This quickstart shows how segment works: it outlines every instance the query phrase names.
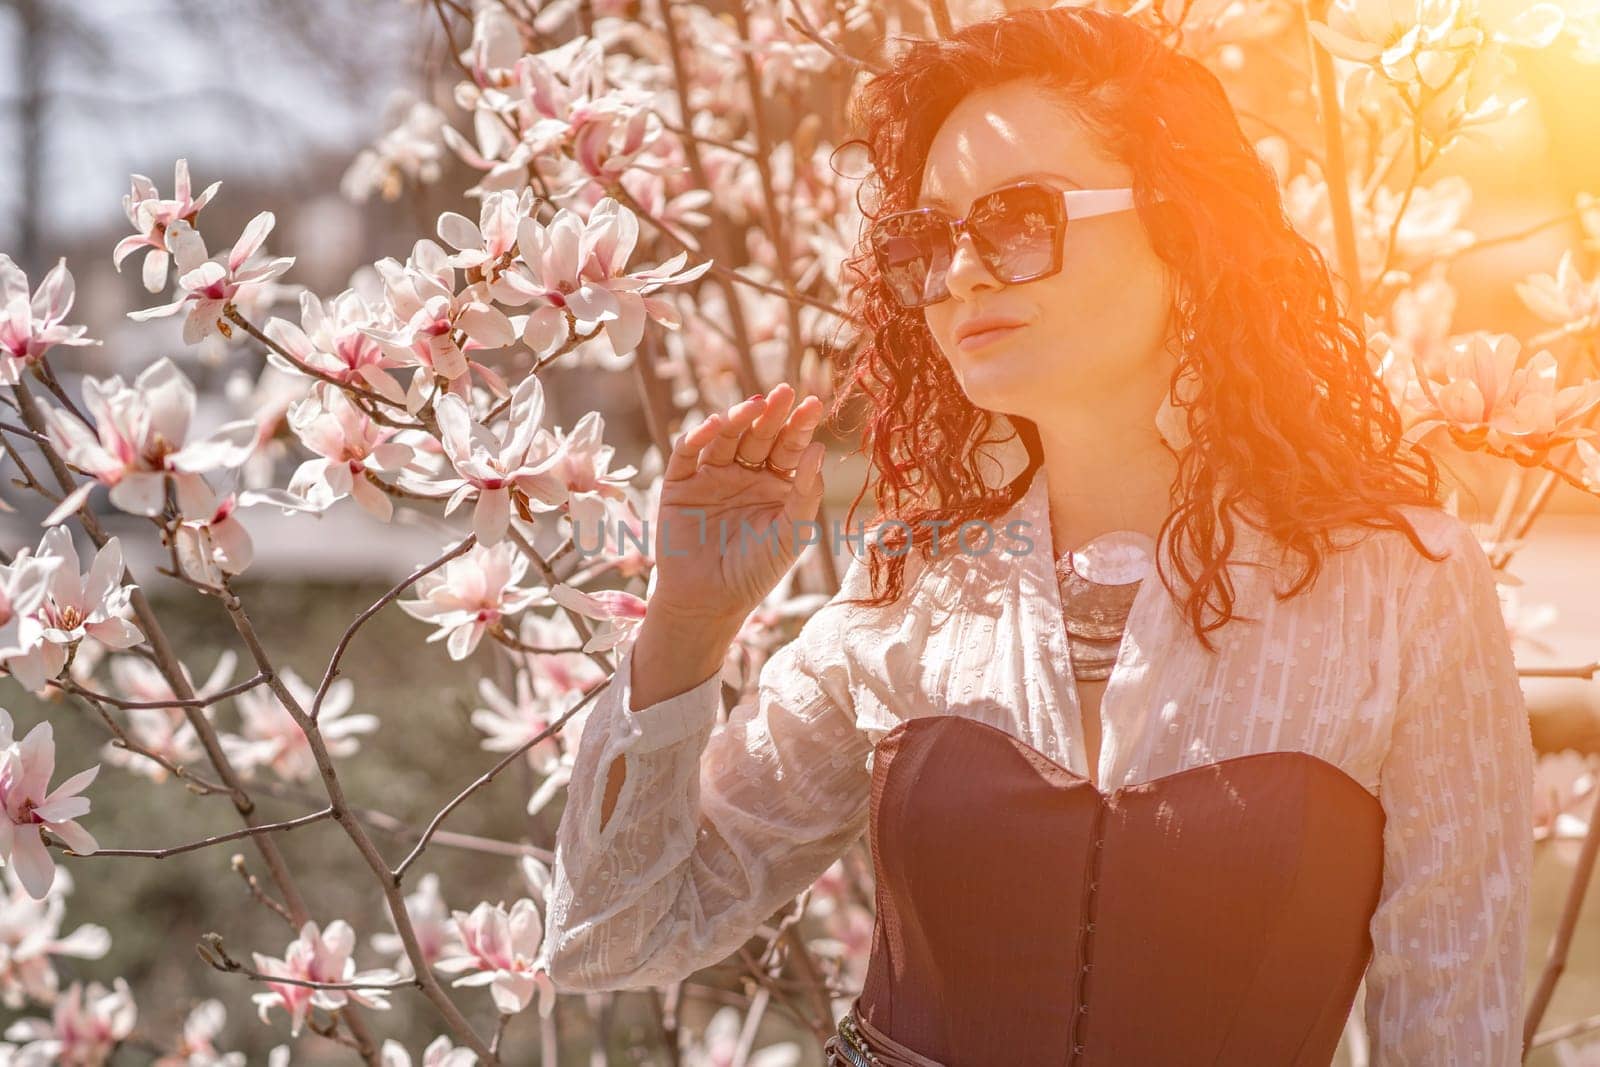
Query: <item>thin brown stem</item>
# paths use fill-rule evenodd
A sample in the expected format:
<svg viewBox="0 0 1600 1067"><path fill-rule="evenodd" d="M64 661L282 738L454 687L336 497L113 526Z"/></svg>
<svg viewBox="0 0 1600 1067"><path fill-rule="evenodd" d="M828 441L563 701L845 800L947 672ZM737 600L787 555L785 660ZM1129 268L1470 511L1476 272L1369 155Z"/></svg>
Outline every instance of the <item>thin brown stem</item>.
<svg viewBox="0 0 1600 1067"><path fill-rule="evenodd" d="M101 848L90 854L79 854L62 845L64 855L83 858L100 857L132 857L162 859L175 855L195 851L258 834L290 830L331 818L333 809L327 808L320 811L280 822L255 825L193 842L161 849L113 849Z"/></svg>

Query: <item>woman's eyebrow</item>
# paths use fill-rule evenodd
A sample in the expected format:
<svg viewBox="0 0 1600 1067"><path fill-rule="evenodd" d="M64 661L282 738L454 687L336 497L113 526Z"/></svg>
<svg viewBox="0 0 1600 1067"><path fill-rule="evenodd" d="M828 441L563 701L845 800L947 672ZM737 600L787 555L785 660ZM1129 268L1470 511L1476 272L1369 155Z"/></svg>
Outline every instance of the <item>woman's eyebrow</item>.
<svg viewBox="0 0 1600 1067"><path fill-rule="evenodd" d="M993 188L996 189L1025 180L1043 178L1052 178L1066 183L1075 188L1084 188L1079 182L1063 174L1051 171L1031 171L996 184ZM932 207L949 212L955 210L944 199L936 195L930 196L925 194L919 198L916 207Z"/></svg>

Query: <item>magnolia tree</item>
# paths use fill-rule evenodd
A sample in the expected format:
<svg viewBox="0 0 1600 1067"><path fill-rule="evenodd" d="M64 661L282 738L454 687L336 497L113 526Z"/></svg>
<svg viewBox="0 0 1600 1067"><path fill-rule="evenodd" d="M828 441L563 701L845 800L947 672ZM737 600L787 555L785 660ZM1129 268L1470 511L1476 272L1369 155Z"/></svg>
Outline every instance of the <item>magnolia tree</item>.
<svg viewBox="0 0 1600 1067"><path fill-rule="evenodd" d="M191 431L197 391L173 358L63 389L51 363L97 341L72 322L74 282L64 261L35 282L0 256L0 397L15 410L0 432L20 485L48 501L39 542L7 548L0 571L0 664L26 690L89 711L108 736L101 752L57 753L48 717L18 737L10 714L0 710L0 858L5 859L0 996L24 1017L6 1030L8 1063L102 1064L124 1045L156 1051L158 1065L243 1064L243 1054L218 1051L225 1002L205 1000L175 1034L141 1024L139 993L119 976L61 987L56 957L103 958L115 932L92 924L62 932L71 877L117 857L159 859L241 841L260 861L252 899L287 925L285 939L236 951L221 931L196 946L273 1033L271 1064L287 1063L296 1042L340 1043L369 1064L410 1065L412 1054L380 1032L398 1004L428 1019L437 1035L419 1061L437 1067L533 1059L503 1040L509 1020L534 1010L542 1060L554 1062L556 985L533 965L542 941L550 841L518 842L524 896L488 902L424 869L446 821L510 765L528 765L528 812L554 809L587 711L641 622L653 566L646 522L656 502L668 428L784 379L825 394L824 354L861 336L842 304L840 263L860 233L855 178L831 166L845 94L908 36L943 32L978 10L756 1L721 12L693 5L434 0L431 9L453 61L453 113L420 101L346 173L347 195L395 197L466 169L477 218L447 211L403 260L381 259L339 294L293 291L291 257L266 254L275 218L262 211L237 235L204 231L218 182L196 194L183 159L168 190L138 174L124 203L131 231L111 252L118 269L138 266L149 301L131 319L181 317L183 342L206 351L232 344L259 358L255 413L202 434ZM1471 187L1437 173L1453 148L1517 111L1516 62L1545 48L1600 62L1600 15L1592 8L1515 0L1347 0L1138 3L1114 6L1169 33L1243 95L1259 70L1301 65L1306 92L1267 96L1258 149L1276 167L1292 219L1335 263L1371 340L1371 358L1416 438L1504 462L1505 500L1477 529L1501 574L1561 481L1600 494L1595 367L1600 290L1575 253L1600 250L1600 206L1583 197L1558 219L1585 242L1516 290L1547 329L1535 336L1453 331L1447 261L1501 238L1462 227ZM484 677L473 723L490 755L439 780L438 811L406 855L385 852L347 796L340 769L379 745L380 724L340 672L367 620L393 602L459 662L488 647L514 670L509 692ZM703 1031L680 1028L677 1002L710 984L659 990L661 1039L691 1064L797 1063L799 1043L753 1047L768 1009L822 1039L862 982L872 926L870 864L860 842L756 936ZM234 583L252 564L251 512L273 507L307 524L348 496L378 537L406 509L457 518L460 533L348 624L317 680L276 665ZM1569 751L1540 759L1536 838L1572 864L1571 890L1527 1017L1527 1039L1576 1060L1600 1054L1578 1027L1538 1036L1600 842L1594 760ZM151 851L95 839L94 785L103 764L161 791L179 786L233 807L236 830ZM240 639L200 684L98 516L108 507L142 520L181 596L214 599ZM637 377L655 447L621 465L595 411L565 429L546 418L546 369L557 363ZM809 592L791 575L746 622L722 675L733 695L751 697L762 661L831 593L832 557L808 554ZM370 909L336 916L318 902L318 869L287 862L280 832L326 820L370 873ZM276 781L313 785L320 805L292 819L265 821L252 798ZM1365 1061L1353 1015L1346 1047ZM1508 625L1524 625L1509 594Z"/></svg>

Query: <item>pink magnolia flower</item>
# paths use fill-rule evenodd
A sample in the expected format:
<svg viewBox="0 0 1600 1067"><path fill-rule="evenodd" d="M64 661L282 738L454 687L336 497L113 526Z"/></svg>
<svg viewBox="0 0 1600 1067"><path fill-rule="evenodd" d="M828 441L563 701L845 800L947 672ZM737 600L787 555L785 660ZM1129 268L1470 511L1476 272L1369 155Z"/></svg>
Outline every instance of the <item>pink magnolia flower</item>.
<svg viewBox="0 0 1600 1067"><path fill-rule="evenodd" d="M274 225L274 215L265 210L252 219L227 255L225 264L210 258L200 234L191 224L180 219L172 223L166 238L179 270L178 286L185 294L168 305L131 312L127 315L138 322L172 315L192 305L184 324L183 339L186 344L195 344L219 331L217 324L228 304L243 299L242 291L251 286L257 286L286 272L294 263L293 257L274 258L256 266L246 268L246 263L257 251Z"/></svg>
<svg viewBox="0 0 1600 1067"><path fill-rule="evenodd" d="M580 171L602 188L634 169L651 166L650 151L665 131L647 97L619 88L571 115L571 154Z"/></svg>
<svg viewBox="0 0 1600 1067"><path fill-rule="evenodd" d="M687 255L681 252L656 268L629 274L625 268L638 237L638 218L607 196L597 203L585 220L568 208L560 209L547 227L530 217L520 221L517 240L518 258L490 289L498 301L514 306L535 303L523 326L522 339L543 359L567 344L574 328L579 337L587 337L603 325L614 353L631 352L641 341L646 315L674 328L680 320L669 302L647 296L664 285L691 282L710 268L710 260L677 274Z"/></svg>
<svg viewBox="0 0 1600 1067"><path fill-rule="evenodd" d="M604 425L600 412L591 411L582 417L569 436L557 427L549 462L518 476L517 485L529 498L542 504L542 510L564 507L579 545L588 553L604 550L615 524L611 520L612 510L625 510L629 481L638 471L632 464L612 471L609 467L615 448L603 443Z"/></svg>
<svg viewBox="0 0 1600 1067"><path fill-rule="evenodd" d="M0 868L5 880L5 897L0 902L0 1002L15 1011L30 1000L41 1003L54 1003L59 990L59 978L52 960L56 956L90 959L104 958L112 943L108 930L96 924L83 924L64 937L59 935L73 881L66 867L57 869L49 892L41 899L33 897L22 884L13 867Z"/></svg>
<svg viewBox="0 0 1600 1067"><path fill-rule="evenodd" d="M436 873L428 872L418 880L418 888L404 898L407 913L425 962L431 965L458 944L458 938L447 906L440 892L440 879ZM370 942L375 951L394 957L393 969L402 977L414 977L414 968L398 933L379 932L372 935Z"/></svg>
<svg viewBox="0 0 1600 1067"><path fill-rule="evenodd" d="M513 542L503 541L491 547L475 544L469 551L424 576L414 585L419 597L395 602L407 613L423 621L436 624L438 628L425 639L429 643L445 639L451 660L460 660L471 654L489 627L541 600L548 592L542 585L523 590L517 585L530 563Z"/></svg>
<svg viewBox="0 0 1600 1067"><path fill-rule="evenodd" d="M601 621L601 625L583 647L584 652L602 651L613 648L625 648L636 637L636 633L644 618L646 601L636 595L618 590L603 590L588 594L564 583L554 586L549 594L558 604L587 618Z"/></svg>
<svg viewBox="0 0 1600 1067"><path fill-rule="evenodd" d="M98 345L102 342L84 337L87 327L82 325L67 326L62 321L71 310L75 296L75 285L62 257L46 275L30 299L26 274L6 254L0 254L0 384L16 385L23 367L35 362L50 348L57 345L76 346Z"/></svg>
<svg viewBox="0 0 1600 1067"><path fill-rule="evenodd" d="M71 776L51 792L46 793L56 764L52 724L48 720L37 723L19 743L13 741L13 723L9 712L0 707L0 807L0 857L13 867L24 888L36 899L43 899L50 889L56 868L42 839L41 830L49 830L77 854L90 855L99 849L94 837L74 820L90 811L90 800L78 794L96 778L98 765Z"/></svg>
<svg viewBox="0 0 1600 1067"><path fill-rule="evenodd" d="M643 491L629 485L624 486L625 499L608 503L602 498L605 509L602 529L606 539L604 543L586 533L575 543L590 559L568 578L568 584L576 586L587 585L606 572L614 570L624 578L648 578L655 566L653 537L643 516L657 514L661 479L658 473Z"/></svg>
<svg viewBox="0 0 1600 1067"><path fill-rule="evenodd" d="M439 179L444 155L442 130L448 126L448 119L444 112L427 101L417 99L408 90L396 90L385 110L398 116L390 128L371 146L360 151L340 179L340 192L352 201L365 202L376 191L384 201L394 201L400 196L408 181L417 185L431 184Z"/></svg>
<svg viewBox="0 0 1600 1067"><path fill-rule="evenodd" d="M204 756L200 741L181 706L165 707L137 707L124 709L124 730L143 748L177 765L189 763ZM177 698L169 682L156 666L144 658L135 656L115 656L110 661L112 692L126 700L144 702ZM166 781L170 774L166 767L145 755L107 741L99 753L103 762L146 777L157 783ZM204 684L194 685L187 665L180 663L180 668L197 697L204 698L230 685L238 653L224 649ZM199 710L208 721L214 719L214 705L206 705Z"/></svg>
<svg viewBox="0 0 1600 1067"><path fill-rule="evenodd" d="M271 688L261 687L241 692L236 698L241 720L241 734L223 734L219 737L227 754L243 773L266 766L286 781L310 780L317 772L314 756L304 732ZM345 758L360 750L357 735L378 729L379 719L370 713L345 717L354 702L354 683L348 678L339 678L328 687L318 717L318 726L332 758ZM284 668L279 676L297 704L309 714L316 691L289 668Z"/></svg>
<svg viewBox="0 0 1600 1067"><path fill-rule="evenodd" d="M259 504L273 504L287 512L320 510L291 493L276 489L261 489L227 494L209 510L193 516L186 513L180 517L175 538L178 559L185 573L196 580L213 585L221 584L226 576L242 573L254 559L254 545L248 531L236 515L239 509Z"/></svg>
<svg viewBox="0 0 1600 1067"><path fill-rule="evenodd" d="M1600 320L1600 278L1586 280L1574 265L1571 249L1563 253L1555 274L1536 274L1515 285L1516 291L1527 307L1544 321L1562 326L1578 323L1593 324Z"/></svg>
<svg viewBox="0 0 1600 1067"><path fill-rule="evenodd" d="M1520 342L1512 335L1491 335L1479 331L1452 343L1442 358L1418 366L1416 380L1424 399L1423 416L1406 430L1407 440L1415 440L1436 426L1446 425L1457 444L1468 450L1488 446L1506 451L1524 465L1536 465L1558 444L1600 433L1582 425L1586 414L1600 402L1600 381L1591 380L1558 390L1556 386L1558 367L1553 355L1543 350L1519 367Z"/></svg>
<svg viewBox="0 0 1600 1067"><path fill-rule="evenodd" d="M471 52L463 58L470 66L474 79L457 85L456 103L473 114L476 146L448 125L441 131L445 142L470 166L489 173L474 189L479 192L520 188L527 183L529 170L558 155L572 134L568 116L603 90L605 49L599 40L578 36L560 46L535 54L525 54L517 24L507 13L492 7L484 9L475 21ZM568 190L558 188L556 199L563 199Z"/></svg>
<svg viewBox="0 0 1600 1067"><path fill-rule="evenodd" d="M516 671L513 695L504 694L490 678L479 679L479 694L487 706L474 709L470 722L486 735L480 746L487 750L503 752L516 750L543 732L583 699L590 688L604 680L598 667L578 652L530 658L530 666ZM570 780L577 739L581 736L591 705L567 720L560 730L526 749L525 760L541 778L526 807L527 814L537 814ZM591 679L587 684L579 683L576 675L553 675L539 668L548 660L577 658L590 667L582 676ZM547 632L557 629L553 621L541 619ZM570 626L564 627L569 635L560 644L571 646ZM526 640L527 626L519 639Z"/></svg>
<svg viewBox="0 0 1600 1067"><path fill-rule="evenodd" d="M478 1062L478 1056L468 1048L454 1048L447 1035L440 1034L424 1050L421 1067L474 1067ZM380 1067L412 1067L413 1062L409 1054L399 1042L391 1038L386 1039L380 1051Z"/></svg>
<svg viewBox="0 0 1600 1067"><path fill-rule="evenodd" d="M366 387L397 404L404 404L406 392L389 370L402 364L363 331L365 327L386 325L384 310L371 308L355 289L347 289L325 305L309 292L300 293L302 321L299 327L277 317L270 320L263 332L297 360L345 383ZM303 380L304 372L270 348L266 358L272 365Z"/></svg>
<svg viewBox="0 0 1600 1067"><path fill-rule="evenodd" d="M477 905L470 914L457 910L452 913L461 944L458 954L447 955L435 964L437 970L449 974L468 972L452 982L452 987L489 985L497 1011L512 1015L525 1009L537 991L540 1015L547 1018L554 1006L555 988L545 968L537 963L543 938L543 925L536 903L523 897L508 912L502 902L491 907L486 901Z"/></svg>
<svg viewBox="0 0 1600 1067"><path fill-rule="evenodd" d="M514 695L508 696L489 678L480 678L478 687L481 698L489 706L476 708L470 716L471 723L486 735L480 746L486 750L503 752L515 750L548 728L552 720L560 715L549 704L558 694L548 691L540 692L535 688L540 684L528 670L518 670L513 683ZM542 773L547 773L560 758L561 747L558 734L545 738L527 750L525 756L531 768Z"/></svg>
<svg viewBox="0 0 1600 1067"><path fill-rule="evenodd" d="M323 932L314 920L308 920L281 959L252 952L258 972L275 977L325 983L389 983L399 979L393 971L382 969L359 972L351 955L355 942L355 933L343 919L332 922ZM345 1007L351 1002L370 1008L388 1010L389 989L319 989L303 985L267 981L269 992L253 994L262 1023L270 1022L268 1014L271 1008L281 1005L291 1016L291 1036L298 1037L312 1006L331 1012Z"/></svg>
<svg viewBox="0 0 1600 1067"><path fill-rule="evenodd" d="M143 263L142 282L150 293L159 292L166 284L170 250L167 241L167 232L174 223L181 221L192 225L199 212L212 198L222 182L213 182L197 198L191 197L191 182L186 158L179 158L175 165L175 197L169 200L160 198L155 184L145 175L132 174L132 190L122 201L125 214L137 232L120 240L113 252L114 266L120 272L123 259L140 248L151 248Z"/></svg>
<svg viewBox="0 0 1600 1067"><path fill-rule="evenodd" d="M320 382L305 399L292 406L287 414L290 427L303 444L320 457L302 462L293 475L286 490L321 511L346 496L352 496L363 509L386 523L392 517L393 505L389 495L368 480L367 472L377 475L395 473L412 461L414 454L411 446L392 440L398 430L375 422L340 389Z"/></svg>
<svg viewBox="0 0 1600 1067"><path fill-rule="evenodd" d="M438 236L448 245L458 250L445 260L451 266L478 273L483 281L493 282L514 255L520 221L534 212L534 195L532 187L524 187L519 194L505 189L488 193L482 199L479 222L475 223L459 213L446 212L439 217L437 227Z"/></svg>
<svg viewBox="0 0 1600 1067"><path fill-rule="evenodd" d="M214 1039L222 1033L226 1020L226 1010L220 999L210 998L193 1007L184 1021L177 1048L172 1052L156 1059L150 1067L246 1067L247 1062L243 1053L237 1052L222 1053L215 1048Z"/></svg>
<svg viewBox="0 0 1600 1067"><path fill-rule="evenodd" d="M0 565L0 664L28 651L40 640L39 627L25 624L43 602L48 593L50 575L65 562L60 556L35 557L24 550L8 565Z"/></svg>
<svg viewBox="0 0 1600 1067"><path fill-rule="evenodd" d="M130 387L117 374L104 381L89 377L83 383L84 404L96 422L92 430L68 412L47 408L48 435L67 460L97 479L82 486L54 512L59 516L74 510L96 483L109 486L111 503L132 514L154 516L164 511L166 478L174 480L179 508L187 514L206 513L215 507L215 495L201 474L208 471L238 467L248 459L256 444L258 428L253 418L228 422L203 439L188 441L196 399L195 387L169 357L163 357L139 373Z"/></svg>
<svg viewBox="0 0 1600 1067"><path fill-rule="evenodd" d="M40 541L38 555L62 560L48 575L44 596L32 612L22 618L18 628L25 651L6 658L6 667L29 691L40 692L49 680L58 676L66 663L68 650L88 636L114 650L129 647L145 638L138 625L123 616L136 584L122 585L123 561L119 538L111 537L97 552L88 572L79 573L80 561L70 532L64 525L51 526Z"/></svg>
<svg viewBox="0 0 1600 1067"><path fill-rule="evenodd" d="M74 982L53 1006L50 1020L28 1018L16 1020L4 1032L8 1040L26 1042L17 1052L17 1064L56 1065L60 1067L102 1067L108 1063L120 1043L133 1033L138 1012L126 979L117 976L110 991L99 982Z"/></svg>
<svg viewBox="0 0 1600 1067"><path fill-rule="evenodd" d="M513 488L524 485L526 479L539 478L559 461L560 454L540 437L544 403L542 384L538 376L530 375L515 389L505 421L496 433L474 419L466 403L454 394L441 397L435 408L443 450L459 477L441 482L439 487L453 491L443 511L448 516L467 498L476 496L472 525L480 543L489 547L501 542L509 525Z"/></svg>
<svg viewBox="0 0 1600 1067"><path fill-rule="evenodd" d="M407 395L407 407L416 412L426 400L425 387L431 385L435 376L445 378L452 392L466 394L470 372L476 371L496 396L504 396L509 391L497 373L466 355L473 350L502 348L512 343L517 334L505 314L485 300L475 286L458 293L455 287L455 270L444 251L432 241L419 239L405 265L387 257L374 265L382 277L396 327L365 326L360 329L402 365L419 367L424 371L413 375Z"/></svg>

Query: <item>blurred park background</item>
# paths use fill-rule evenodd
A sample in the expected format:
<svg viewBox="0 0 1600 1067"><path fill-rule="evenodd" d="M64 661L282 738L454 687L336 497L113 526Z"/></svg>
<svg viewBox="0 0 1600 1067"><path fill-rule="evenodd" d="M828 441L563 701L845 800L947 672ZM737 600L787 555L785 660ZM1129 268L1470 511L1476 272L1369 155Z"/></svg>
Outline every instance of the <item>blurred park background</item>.
<svg viewBox="0 0 1600 1067"><path fill-rule="evenodd" d="M58 358L69 391L78 372L134 374L163 354L176 359L201 390L198 432L236 417L253 401L237 385L259 371L260 354L248 343L199 354L180 343L178 319L136 325L124 313L150 303L135 269L115 271L110 249L129 229L120 204L132 172L169 187L174 159L186 156L197 188L221 179L224 191L207 216L218 234L235 233L260 209L275 212L274 252L298 257L291 279L322 295L343 290L357 268L386 255L403 259L444 209L477 217L477 206L457 195L474 177L443 145L431 161L443 180L391 190L362 163L364 151L423 99L459 120L440 91L450 59L431 6L394 0L5 0L0 3L0 243L35 281L63 255L79 286L74 320L106 343ZM1454 152L1442 169L1468 178L1473 194L1465 224L1485 236L1529 231L1525 237L1457 257L1448 276L1460 295L1453 330L1540 331L1513 286L1579 242L1576 225L1541 226L1569 212L1576 192L1600 192L1600 140L1593 135L1600 69L1549 49L1520 62L1515 84L1531 103L1495 129L1490 143ZM133 859L69 862L76 884L64 929L92 920L110 927L115 945L105 960L60 962L65 978L125 976L141 992L141 1025L170 1032L195 1000L220 995L230 1010L222 1047L246 1050L251 1065L288 1037L281 1012L267 1028L253 1019L246 987L198 961L193 944L227 915L230 952L280 952L285 937L250 904L241 883L216 876L217 849L158 863ZM474 680L496 661L484 655L453 664L410 617L390 608L363 631L361 654L346 661L363 709L386 720L380 739L344 769L351 796L414 828L436 810L443 790L486 759L467 717L482 703ZM251 518L258 560L240 583L266 645L303 677L317 677L333 644L356 613L431 554L455 523L375 526L347 500L317 520L260 509ZM1572 667L1600 659L1600 507L1594 498L1562 485L1511 569L1521 580L1512 617L1521 667ZM155 550L143 524L95 496L109 532L125 531L129 558L199 677L238 640L212 602L186 594L155 573ZM107 766L93 787L94 830L102 843L151 846L233 828L221 807L169 807L162 825L151 825L137 801L149 783ZM579 368L547 379L548 423L569 427L590 408L605 414L608 442L629 462L650 442L633 376ZM1600 686L1585 679L1527 678L1525 685L1540 748L1600 751ZM451 821L457 833L550 842L559 808L524 816L525 783L506 779ZM1546 1026L1600 1014L1600 922L1590 900ZM525 894L514 858L440 848L429 859L448 885L476 884L475 899L512 901ZM349 867L350 899L322 901L329 914L355 915L371 889L338 830L324 824L283 836L285 852ZM1539 852L1530 989L1569 880L1575 841ZM105 736L80 710L45 709L8 679L0 681L0 701L23 725L51 713L62 752L93 753ZM1510 466L1454 463L1462 514L1485 517ZM0 493L17 511L0 515L5 544L35 543L41 508L11 483L9 466ZM427 1009L386 1012L381 1031L418 1050L439 1030ZM862 468L853 462L829 468L828 506L842 516L860 485ZM348 1054L314 1038L296 1044L296 1062L348 1062ZM507 1041L537 1048L532 1012L511 1021ZM388 926L369 914L357 958L371 958L364 936ZM624 1020L643 1000L623 996L618 1012ZM561 1012L582 1014L583 998L564 998ZM803 1042L805 1063L820 1063L816 1048ZM1555 1064L1548 1049L1529 1062ZM992 10L971 4L964 18ZM853 442L832 441L837 457Z"/></svg>

